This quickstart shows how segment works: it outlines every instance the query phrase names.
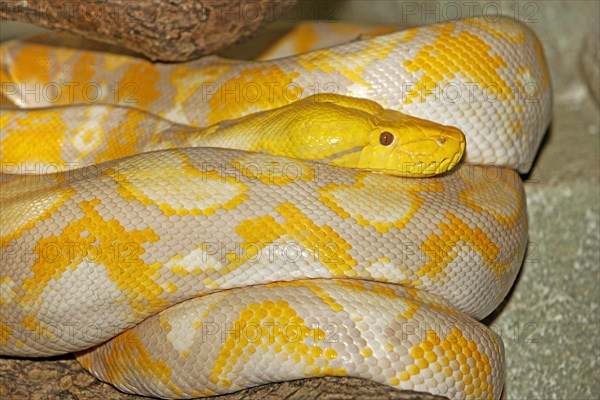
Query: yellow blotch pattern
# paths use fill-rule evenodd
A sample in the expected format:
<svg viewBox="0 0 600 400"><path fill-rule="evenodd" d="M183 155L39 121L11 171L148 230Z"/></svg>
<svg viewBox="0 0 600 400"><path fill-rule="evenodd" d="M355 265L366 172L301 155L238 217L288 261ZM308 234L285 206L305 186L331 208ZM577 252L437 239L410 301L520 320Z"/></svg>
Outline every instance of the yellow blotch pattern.
<svg viewBox="0 0 600 400"><path fill-rule="evenodd" d="M382 41L375 38L371 39L368 46L359 52L348 54L341 53L335 49L323 49L316 52L307 53L297 56L296 60L299 65L310 71L321 70L327 73L339 73L347 78L353 84L359 84L367 89L372 86L362 76L363 72L368 68L372 60L381 60L386 58L399 42L408 40L406 36L399 37L395 40ZM323 86L322 90L327 89Z"/></svg>
<svg viewBox="0 0 600 400"><path fill-rule="evenodd" d="M368 173L359 173L357 177L357 182L353 185L342 185L333 183L319 190L320 194L319 200L328 206L343 218L353 218L362 226L371 225L381 233L385 234L393 227L401 229L411 220L425 200L418 193L443 191L442 184L430 184L435 181L431 180L428 185L421 184L418 180L403 179L402 187L390 188L374 174ZM362 200L366 198L370 199L368 203Z"/></svg>
<svg viewBox="0 0 600 400"><path fill-rule="evenodd" d="M258 180L263 183L269 185L271 184L281 186L296 182L300 180L305 181L312 181L317 176L315 170L302 162L288 162L286 163L273 161L266 157L264 163L258 163L255 161L245 162L244 157L242 157L229 163L232 167L239 171L241 176L249 181L254 180ZM253 153L251 159L256 160L257 156Z"/></svg>
<svg viewBox="0 0 600 400"><path fill-rule="evenodd" d="M330 296L327 292L317 285L311 283L310 280L307 281L300 282L296 281L286 282L286 286L292 286L307 287L320 298L323 302L329 306L332 311L338 312L343 310L343 306ZM267 285L268 287L281 285L277 282L273 283Z"/></svg>
<svg viewBox="0 0 600 400"><path fill-rule="evenodd" d="M65 135L68 129L60 113L55 110L47 110L41 109L32 114L25 114L21 117L11 113L6 113L0 117L0 127L3 131L2 147L0 151L3 162L27 163L36 162L62 164L61 150ZM18 127L10 130L6 127L12 118ZM43 141L43 145L39 144Z"/></svg>
<svg viewBox="0 0 600 400"><path fill-rule="evenodd" d="M37 257L31 268L32 276L24 281L22 289L24 294L22 301L26 303L34 303L33 299L38 298L51 280L59 279L62 274L74 269L87 260L93 260L94 264L105 267L109 277L129 299L132 310L145 312L149 309L163 307L167 304L159 297L164 289L155 282L158 266L147 265L141 258L146 243L157 242L160 238L150 229L126 231L117 219L105 220L95 208L101 201L96 199L92 201L82 201L79 206L86 216L79 220L74 220L62 230L61 234L40 239L34 251ZM88 285L93 286L92 281Z"/></svg>
<svg viewBox="0 0 600 400"><path fill-rule="evenodd" d="M514 228L522 214L522 205L524 204L521 192L515 187L514 182L520 179L513 170L490 168L483 170L478 170L478 173L483 175L485 179L474 179L469 181L470 187L460 194L460 199L471 208L479 212L485 211L493 215L497 221L512 228ZM495 182L495 184L490 184L490 181Z"/></svg>
<svg viewBox="0 0 600 400"><path fill-rule="evenodd" d="M474 250L478 252L484 260L486 265L492 267L494 262L500 251L496 244L479 228L471 228L459 218L449 212L445 215L450 223L442 222L437 227L444 232L440 235L434 233L422 244L421 248L431 260L427 263L416 272L416 275L420 277L426 276L432 279L443 279L446 275L444 269L459 255L456 251L455 246L461 242L470 244Z"/></svg>
<svg viewBox="0 0 600 400"><path fill-rule="evenodd" d="M0 344L5 345L7 345L10 338L14 332L14 330L9 326L1 322L0 323Z"/></svg>
<svg viewBox="0 0 600 400"><path fill-rule="evenodd" d="M275 209L288 221L282 225L285 233L301 243L305 248L310 249L313 254L317 254L320 262L328 268L334 276L356 276L356 272L352 268L358 264L347 251L353 247L341 237L330 226L326 225L320 226L316 224L296 207L291 203L284 203Z"/></svg>
<svg viewBox="0 0 600 400"><path fill-rule="evenodd" d="M148 116L134 109L129 109L121 125L117 126L105 134L104 140L107 144L105 150L99 152L95 158L95 162L99 163L132 155L137 154L137 146L139 141L138 128L139 124L147 120ZM106 114L103 118L110 118L110 114Z"/></svg>
<svg viewBox="0 0 600 400"><path fill-rule="evenodd" d="M112 53L104 53L100 59L102 63L102 68L107 71L111 71L111 72L119 70L120 68L124 68L137 60L134 57Z"/></svg>
<svg viewBox="0 0 600 400"><path fill-rule="evenodd" d="M297 29L297 34L293 37L301 39L294 42L294 47L293 54L299 54L307 52L313 50L315 45L319 41L319 36L317 32L315 32L315 26L312 24L301 24Z"/></svg>
<svg viewBox="0 0 600 400"><path fill-rule="evenodd" d="M102 94L101 92L97 94L93 91L97 89L91 89L88 83L97 83L92 81L95 74L95 68L96 56L90 52L82 52L79 59L73 66L73 77L76 83L78 84L73 91L73 101L71 102L68 95L61 96L62 104L90 103L90 99ZM78 56L80 53L74 50L72 51L58 52L58 66L61 63L60 56L65 56L65 62L69 61L74 56Z"/></svg>
<svg viewBox="0 0 600 400"><path fill-rule="evenodd" d="M153 160L149 162L145 159L138 159L133 169L127 174L108 168L105 173L106 176L118 176L120 187L116 190L124 199L132 201L137 200L146 206L156 204L167 216L176 215L212 215L216 210L221 208L231 210L249 198L245 192L250 188L232 176L222 176L215 170L200 171L189 163L189 159L181 152L178 161L170 160L161 165L157 165ZM155 177L158 175L171 176L174 170L187 175L187 182L185 187L179 184L176 179L164 180L162 185L156 185ZM223 197L219 198L215 197L214 186L219 186ZM127 166L122 166L127 171Z"/></svg>
<svg viewBox="0 0 600 400"><path fill-rule="evenodd" d="M255 111L276 108L298 100L304 90L293 80L301 74L297 72L285 73L282 69L275 65L270 66L262 66L246 70L240 75L229 79L221 84L217 90L208 101L208 105L211 111L208 115L208 124L211 125L222 120L240 117Z"/></svg>
<svg viewBox="0 0 600 400"><path fill-rule="evenodd" d="M11 222L18 226L9 231L9 223L4 223L0 225L0 236L2 248L9 245L9 242L13 239L19 238L23 232L32 228L39 221L51 219L54 212L61 206L75 193L75 189L69 188L65 189L52 187L55 182L49 180L42 182L47 182L48 186L44 202L38 202L39 206L34 209L30 209L20 206L20 204L7 199L3 206L2 212L4 216L11 215ZM35 192L31 197L33 201L37 201ZM22 194L24 198L27 194Z"/></svg>
<svg viewBox="0 0 600 400"><path fill-rule="evenodd" d="M460 329L454 327L451 331L443 340L432 330L428 331L427 336L421 343L412 347L409 353L414 360L413 364L407 366L404 371L400 371L396 376L390 379L390 383L395 386L401 385L402 382L409 381L412 377L420 374L422 370L429 369L436 373L443 373L447 379L462 382L464 386L464 392L468 398L478 398L493 399L494 387L489 383L492 370L489 358L485 352L480 350L475 341L466 339ZM457 372L450 364L455 361L459 363L459 369Z"/></svg>
<svg viewBox="0 0 600 400"><path fill-rule="evenodd" d="M128 380L136 380L132 374L133 370L137 376L147 382L160 382L171 390L175 394L183 394L182 390L173 384L171 377L172 371L164 360L154 358L150 355L137 334L132 330L127 330L107 343L105 346L103 358L105 365L113 367L106 369L104 379L115 384L119 384ZM91 351L78 354L77 358L84 368L90 369L92 360L94 356L93 348ZM118 368L123 365L129 365L132 363L137 364L137 368Z"/></svg>
<svg viewBox="0 0 600 400"><path fill-rule="evenodd" d="M246 257L239 257L236 253L226 254L231 263L222 272L231 272L258 254L260 247L255 244L270 243L280 240L284 243L292 239L311 252L311 257L316 257L320 263L328 268L334 276L356 276L356 271L352 268L358 264L347 251L351 249L351 245L341 237L328 225L319 226L291 203L287 202L275 208L287 221L280 224L271 215L242 221L235 230L245 239L241 246L248 249Z"/></svg>
<svg viewBox="0 0 600 400"><path fill-rule="evenodd" d="M315 376L342 376L347 374L344 369L330 367L326 361L323 366L317 365L316 360L320 358L327 360L333 360L337 358L337 354L333 348L324 349L316 344L326 338L326 333L320 328L311 328L305 325L304 321L288 303L282 300L274 302L268 300L260 303L251 303L241 310L238 319L232 324L237 334L229 334L222 347L211 371L210 381L224 387L230 387L232 383L231 377L235 379L235 365L239 363L244 364L249 362L258 349L262 355L275 353L287 360L303 364L306 377Z"/></svg>
<svg viewBox="0 0 600 400"><path fill-rule="evenodd" d="M482 39L473 34L465 31L455 34L455 25L450 24L434 28L440 32L433 44L423 46L414 58L404 62L404 67L410 72L415 73L420 71L424 74L415 85L414 89L408 92L404 101L407 105L414 101L425 102L426 97L434 93L437 85L448 82L460 75L478 84L485 90L495 94L501 100L513 97L512 90L496 71L497 69L507 67L505 62L500 55L491 55L493 49Z"/></svg>
<svg viewBox="0 0 600 400"><path fill-rule="evenodd" d="M541 72L541 80L542 88L546 90L549 89L550 83L550 79L548 73L549 70L547 66L547 62L544 53L544 51L541 44L537 38L534 38L534 49L537 56L537 60L540 64L537 69Z"/></svg>
<svg viewBox="0 0 600 400"><path fill-rule="evenodd" d="M497 38L503 39L511 43L522 43L526 40L524 30L520 29L514 29L515 25L513 21L509 19L501 18L489 22L484 18L476 19L470 18L472 19L465 19L464 23L477 27L487 32Z"/></svg>
<svg viewBox="0 0 600 400"><path fill-rule="evenodd" d="M169 75L169 80L172 86L176 88L173 103L179 105L183 108L190 107L187 104L191 97L198 93L206 93L207 99L211 88L214 82L220 77L230 72L231 68L231 64L225 61L216 65L205 66L199 69L190 68L194 64L186 63L174 64L172 72ZM188 121L192 126L194 121ZM202 102L207 101L203 97Z"/></svg>
<svg viewBox="0 0 600 400"><path fill-rule="evenodd" d="M43 85L50 81L51 66L55 64L51 61L56 50L49 46L39 45L22 46L17 53L14 60L10 64L10 71L12 76L16 82L38 82ZM26 86L29 88L33 86Z"/></svg>
<svg viewBox="0 0 600 400"><path fill-rule="evenodd" d="M413 288L409 288L405 291L413 297L411 298L405 298L405 302L408 307L408 309L402 313L398 315L398 319L404 319L408 321L412 319L414 315L421 307L420 303L414 300L417 296L417 290Z"/></svg>
<svg viewBox="0 0 600 400"><path fill-rule="evenodd" d="M140 61L131 64L125 73L119 83L117 92L118 94L118 99L134 103L135 107L144 109L153 102L161 97L161 93L158 88L161 80L161 73L156 66L146 61Z"/></svg>
<svg viewBox="0 0 600 400"><path fill-rule="evenodd" d="M48 329L48 325L44 322L28 314L23 320L21 324L25 330L31 332L35 332L37 338L52 341L56 341L57 339L56 334L52 333L52 329Z"/></svg>

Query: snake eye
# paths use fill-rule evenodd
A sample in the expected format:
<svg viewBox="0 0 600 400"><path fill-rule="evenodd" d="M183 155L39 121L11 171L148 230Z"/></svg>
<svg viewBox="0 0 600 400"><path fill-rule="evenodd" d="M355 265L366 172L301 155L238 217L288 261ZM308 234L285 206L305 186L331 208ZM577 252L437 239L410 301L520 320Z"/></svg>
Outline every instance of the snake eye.
<svg viewBox="0 0 600 400"><path fill-rule="evenodd" d="M381 145L386 146L390 145L393 142L394 138L393 134L389 132L385 131L381 133L380 136L379 140Z"/></svg>

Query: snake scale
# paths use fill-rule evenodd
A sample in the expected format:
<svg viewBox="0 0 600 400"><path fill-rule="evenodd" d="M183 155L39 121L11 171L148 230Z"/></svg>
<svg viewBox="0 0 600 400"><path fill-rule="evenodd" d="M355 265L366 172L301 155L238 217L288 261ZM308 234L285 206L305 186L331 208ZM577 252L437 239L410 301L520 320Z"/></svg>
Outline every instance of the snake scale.
<svg viewBox="0 0 600 400"><path fill-rule="evenodd" d="M527 217L523 186L517 171L527 172L550 120L550 82L541 47L535 35L520 23L504 18L474 18L400 31L277 60L239 61L211 56L183 64L153 64L133 56L59 46L50 39L6 42L1 48L3 97L16 107L2 110L2 184L0 355L44 356L75 352L79 362L93 374L127 392L167 398L183 398L226 393L269 382L327 375L357 376L399 388L440 394L453 398L500 398L504 377L502 339L477 321L495 309L509 291L523 261L527 240ZM176 136L246 115L262 129L260 114L278 107L297 107L301 99L326 91L374 101L386 108L462 130L467 141L464 160L451 171L430 178L410 178L237 149L193 147L148 150L145 132ZM93 103L73 82L99 88ZM35 84L52 91L54 97L26 95ZM46 132L47 151L38 151L32 145L42 137L30 132ZM128 103L127 84L135 89L135 103ZM116 144L127 153L110 154ZM311 119L301 114L295 120Z"/></svg>

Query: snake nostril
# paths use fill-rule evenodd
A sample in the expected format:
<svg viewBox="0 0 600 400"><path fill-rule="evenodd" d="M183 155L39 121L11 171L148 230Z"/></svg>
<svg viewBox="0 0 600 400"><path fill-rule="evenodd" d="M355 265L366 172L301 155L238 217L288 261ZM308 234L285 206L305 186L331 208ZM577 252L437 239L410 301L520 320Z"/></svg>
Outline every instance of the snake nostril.
<svg viewBox="0 0 600 400"><path fill-rule="evenodd" d="M389 132L385 131L381 133L380 136L379 140L381 145L386 146L390 145L393 142L394 138L393 134Z"/></svg>

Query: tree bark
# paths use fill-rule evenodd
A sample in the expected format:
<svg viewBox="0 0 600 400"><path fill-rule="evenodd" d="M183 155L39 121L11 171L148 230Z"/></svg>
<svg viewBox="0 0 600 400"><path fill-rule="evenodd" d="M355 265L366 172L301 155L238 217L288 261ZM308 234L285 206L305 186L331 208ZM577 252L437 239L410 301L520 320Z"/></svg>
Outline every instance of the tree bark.
<svg viewBox="0 0 600 400"><path fill-rule="evenodd" d="M24 399L74 399L138 400L149 399L146 397L124 394L110 385L100 381L87 372L72 358L61 357L46 360L12 359L0 359L0 398L17 400ZM270 384L240 391L235 393L209 398L216 400L247 400L254 399L277 400L281 399L294 400L374 400L378 399L401 400L442 400L446 397L396 390L390 387L357 378L339 377L324 377Z"/></svg>
<svg viewBox="0 0 600 400"><path fill-rule="evenodd" d="M38 0L21 1L9 0L0 2L0 19L30 23L56 30L68 31L87 38L124 47L128 49L142 54L153 61L185 61L216 52L223 48L256 31L259 27L275 18L285 7L294 4L296 0L142 0L70 0L66 1Z"/></svg>

